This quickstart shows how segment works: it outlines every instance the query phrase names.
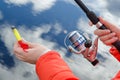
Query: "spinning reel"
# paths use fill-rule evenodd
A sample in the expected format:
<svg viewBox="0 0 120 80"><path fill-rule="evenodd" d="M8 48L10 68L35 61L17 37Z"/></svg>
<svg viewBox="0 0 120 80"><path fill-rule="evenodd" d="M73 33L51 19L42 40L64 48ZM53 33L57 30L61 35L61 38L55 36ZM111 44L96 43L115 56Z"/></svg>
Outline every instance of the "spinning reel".
<svg viewBox="0 0 120 80"><path fill-rule="evenodd" d="M74 31L70 32L66 37L65 36L64 43L68 50L69 51L72 53L78 54L82 54L84 57L85 58L90 62L92 62L90 63L94 66L99 62L96 58L95 60L97 52L97 46L95 45L92 47L92 41L90 39L86 33L80 33L80 31ZM95 40L94 44L96 44L98 43L98 39L96 40ZM92 48L91 50L91 46Z"/></svg>

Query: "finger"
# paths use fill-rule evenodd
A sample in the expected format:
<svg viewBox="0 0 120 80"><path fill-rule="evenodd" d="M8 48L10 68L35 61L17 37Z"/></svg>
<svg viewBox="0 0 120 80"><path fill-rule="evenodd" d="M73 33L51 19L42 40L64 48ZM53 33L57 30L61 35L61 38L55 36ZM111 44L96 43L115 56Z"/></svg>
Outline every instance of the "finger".
<svg viewBox="0 0 120 80"><path fill-rule="evenodd" d="M20 47L18 43L19 42L15 42L13 49L18 48L16 47Z"/></svg>
<svg viewBox="0 0 120 80"><path fill-rule="evenodd" d="M116 26L105 20L101 17L99 17L100 22L104 24L107 28L114 32L115 31L119 30L118 29Z"/></svg>
<svg viewBox="0 0 120 80"><path fill-rule="evenodd" d="M19 53L15 51L14 50L14 55L17 57L19 55L21 54Z"/></svg>
<svg viewBox="0 0 120 80"><path fill-rule="evenodd" d="M19 50L19 48L21 48L18 43L17 41L14 45L13 50L14 52L18 52Z"/></svg>
<svg viewBox="0 0 120 80"><path fill-rule="evenodd" d="M25 58L21 55L15 54L15 55L19 60L24 61Z"/></svg>
<svg viewBox="0 0 120 80"><path fill-rule="evenodd" d="M26 52L20 47L18 43L15 43L13 51L14 51L14 54L25 54Z"/></svg>
<svg viewBox="0 0 120 80"><path fill-rule="evenodd" d="M92 26L93 26L93 24L90 20L89 22L89 25Z"/></svg>
<svg viewBox="0 0 120 80"><path fill-rule="evenodd" d="M104 30L96 29L94 32L95 35L101 36L106 35L110 33L110 30L106 29L108 30Z"/></svg>
<svg viewBox="0 0 120 80"><path fill-rule="evenodd" d="M22 38L22 42L25 44L28 44L29 48L33 48L35 45L35 43L33 43L29 42Z"/></svg>
<svg viewBox="0 0 120 80"><path fill-rule="evenodd" d="M28 53L24 53L14 52L16 57L20 60L24 61L24 63L27 59L27 57L30 57L26 54Z"/></svg>
<svg viewBox="0 0 120 80"><path fill-rule="evenodd" d="M36 49L37 48L31 48L26 50L28 55L29 54L35 53Z"/></svg>
<svg viewBox="0 0 120 80"><path fill-rule="evenodd" d="M116 36L116 33L112 32L114 33L111 33L107 35L99 37L102 42L103 40L103 42L112 38Z"/></svg>
<svg viewBox="0 0 120 80"><path fill-rule="evenodd" d="M98 39L100 38L97 37L94 42L94 46L97 47L98 45Z"/></svg>
<svg viewBox="0 0 120 80"><path fill-rule="evenodd" d="M113 45L111 44L118 40L118 38L116 37L114 37L104 42L103 43L107 45Z"/></svg>

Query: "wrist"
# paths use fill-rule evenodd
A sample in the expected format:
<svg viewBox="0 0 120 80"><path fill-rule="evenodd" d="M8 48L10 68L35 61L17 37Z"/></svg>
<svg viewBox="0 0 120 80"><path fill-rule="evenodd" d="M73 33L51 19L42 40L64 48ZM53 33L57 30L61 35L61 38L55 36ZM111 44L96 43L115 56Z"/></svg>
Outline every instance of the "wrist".
<svg viewBox="0 0 120 80"><path fill-rule="evenodd" d="M47 50L43 51L39 57L39 59L42 55L47 54L48 51L52 51L49 49L45 49Z"/></svg>
<svg viewBox="0 0 120 80"><path fill-rule="evenodd" d="M41 61L47 59L49 57L54 57L52 56L56 55L60 57L59 53L53 50L50 50L46 51L46 53L40 56L36 61L36 65L40 65L37 63L41 63Z"/></svg>
<svg viewBox="0 0 120 80"><path fill-rule="evenodd" d="M36 57L36 63L38 60L39 59L50 51L52 50L49 49L47 49L43 51L38 57L37 59Z"/></svg>

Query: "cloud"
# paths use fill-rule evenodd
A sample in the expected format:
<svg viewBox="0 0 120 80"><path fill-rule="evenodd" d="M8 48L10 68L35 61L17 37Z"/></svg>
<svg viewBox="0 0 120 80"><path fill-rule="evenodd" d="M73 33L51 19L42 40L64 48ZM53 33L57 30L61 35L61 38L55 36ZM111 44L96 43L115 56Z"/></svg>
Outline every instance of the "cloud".
<svg viewBox="0 0 120 80"><path fill-rule="evenodd" d="M100 11L102 8L104 10L106 8L107 4L108 3L104 0L97 0L93 1L87 0L82 0L82 1L86 6L87 8L88 6L88 9L96 11ZM62 0L68 3L73 4L73 5L78 7L77 3L73 0ZM97 3L97 7L96 5ZM98 3L99 3L99 4L98 5Z"/></svg>
<svg viewBox="0 0 120 80"><path fill-rule="evenodd" d="M88 24L87 20L82 17L82 18L79 19L77 23L78 28L77 26L77 28L80 30L85 32L89 34L93 34L93 33L96 28L97 27L90 27Z"/></svg>
<svg viewBox="0 0 120 80"><path fill-rule="evenodd" d="M33 5L32 9L34 9L32 10L36 12L35 13L44 11L49 9L55 4L56 0L46 0L48 1L44 0L40 1L42 0L31 0L31 2Z"/></svg>
<svg viewBox="0 0 120 80"><path fill-rule="evenodd" d="M15 5L16 6L28 5L26 4L30 3L32 4L32 9L34 14L36 14L44 11L49 9L55 4L56 0L46 0L48 1L44 0L40 1L42 0L5 0L6 3Z"/></svg>
<svg viewBox="0 0 120 80"><path fill-rule="evenodd" d="M5 0L5 2L9 4L13 4L17 6L25 5L25 4L29 3L30 0Z"/></svg>
<svg viewBox="0 0 120 80"><path fill-rule="evenodd" d="M69 3L75 5L75 1L73 0L62 0L65 1L67 3Z"/></svg>
<svg viewBox="0 0 120 80"><path fill-rule="evenodd" d="M117 16L120 17L119 10L120 12L120 4L119 6L120 0L116 0L112 1L114 0L110 0L108 1L107 2L107 9L108 9L111 14L112 12L112 14Z"/></svg>
<svg viewBox="0 0 120 80"><path fill-rule="evenodd" d="M61 25L57 23L53 26L54 30L53 33L56 35L61 34L59 33L63 32L63 29Z"/></svg>
<svg viewBox="0 0 120 80"><path fill-rule="evenodd" d="M12 80L17 80L15 79L20 80L38 80L37 76L36 75L34 70L34 66L29 64L24 63L19 61L17 62L16 60L17 64L14 68L10 69L9 69L2 65L0 65L0 80L7 80L11 79Z"/></svg>
<svg viewBox="0 0 120 80"><path fill-rule="evenodd" d="M3 15L1 11L0 12L0 20L4 19L3 18Z"/></svg>
<svg viewBox="0 0 120 80"><path fill-rule="evenodd" d="M94 1L86 0L82 2L88 7L88 9L95 11L101 11L102 9L102 11L106 9L107 3L105 0L96 0ZM96 4L97 4L97 5L96 6Z"/></svg>

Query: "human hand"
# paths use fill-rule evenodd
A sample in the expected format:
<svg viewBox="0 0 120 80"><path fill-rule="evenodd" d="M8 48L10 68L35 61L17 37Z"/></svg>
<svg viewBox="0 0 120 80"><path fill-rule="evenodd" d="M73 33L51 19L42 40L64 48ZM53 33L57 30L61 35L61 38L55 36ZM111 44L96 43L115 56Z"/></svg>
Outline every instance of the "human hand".
<svg viewBox="0 0 120 80"><path fill-rule="evenodd" d="M17 41L14 46L14 53L19 60L33 64L36 64L36 62L39 58L41 55L45 54L45 52L49 50L49 49L44 46L37 43L24 42L27 44L28 44L29 48L25 50L22 49L18 43Z"/></svg>
<svg viewBox="0 0 120 80"><path fill-rule="evenodd" d="M94 31L94 34L96 34L104 44L109 45L113 45L111 44L118 40L120 40L120 28L109 22L100 17L99 19L101 23L105 25L108 29L105 30L97 29ZM90 25L91 25L91 24L90 23ZM111 31L112 31L112 32L111 33Z"/></svg>

